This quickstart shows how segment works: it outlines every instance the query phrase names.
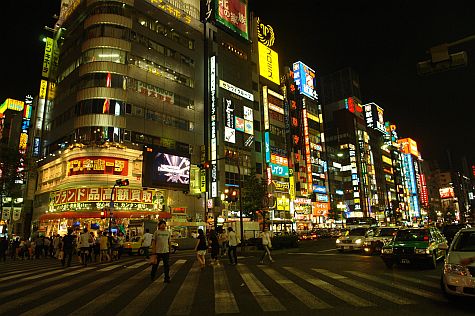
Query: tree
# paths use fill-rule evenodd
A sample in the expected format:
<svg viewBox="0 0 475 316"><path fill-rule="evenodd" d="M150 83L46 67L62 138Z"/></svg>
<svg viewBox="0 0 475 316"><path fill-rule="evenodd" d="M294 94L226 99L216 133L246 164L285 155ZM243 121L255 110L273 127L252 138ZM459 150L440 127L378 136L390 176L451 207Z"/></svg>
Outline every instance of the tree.
<svg viewBox="0 0 475 316"><path fill-rule="evenodd" d="M22 158L24 161L24 156L20 154L18 150L15 149L4 144L0 144L0 210L4 209L3 208L3 197L10 197L14 198L21 197L21 184L19 184L17 180L22 180L23 176L23 173L19 172L19 169L22 165Z"/></svg>
<svg viewBox="0 0 475 316"><path fill-rule="evenodd" d="M258 218L255 212L263 210L262 199L267 195L266 185L264 181L256 176L255 170L251 170L251 174L249 176L245 177L242 189L241 196L243 208L243 215L247 216L254 220Z"/></svg>

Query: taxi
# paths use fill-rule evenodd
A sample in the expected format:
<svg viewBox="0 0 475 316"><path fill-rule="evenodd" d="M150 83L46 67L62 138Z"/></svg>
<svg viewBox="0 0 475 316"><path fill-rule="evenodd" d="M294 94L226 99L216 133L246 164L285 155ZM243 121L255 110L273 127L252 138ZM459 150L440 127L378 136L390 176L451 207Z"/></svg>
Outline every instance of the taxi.
<svg viewBox="0 0 475 316"><path fill-rule="evenodd" d="M137 254L141 256L145 254L145 247L142 247L142 238L139 236L134 236L136 237L132 237L129 241L124 243L123 248L124 253L128 253L130 255L135 255ZM175 253L178 248L179 247L177 242L172 240L171 243L171 253ZM151 253L151 249L149 246L149 253Z"/></svg>

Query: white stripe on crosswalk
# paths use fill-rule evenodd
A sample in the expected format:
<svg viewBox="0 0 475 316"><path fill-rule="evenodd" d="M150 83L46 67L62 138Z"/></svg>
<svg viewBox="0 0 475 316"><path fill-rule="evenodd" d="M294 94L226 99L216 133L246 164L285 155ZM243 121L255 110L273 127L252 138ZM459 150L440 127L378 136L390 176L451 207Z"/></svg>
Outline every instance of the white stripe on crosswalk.
<svg viewBox="0 0 475 316"><path fill-rule="evenodd" d="M159 295L165 286L163 283L164 279L163 274L158 278L146 288L138 295L125 307L122 310L117 316L132 316L141 315L149 305L155 297ZM179 259L171 266L170 271L170 277L172 278L178 270L182 267L186 260L182 259Z"/></svg>
<svg viewBox="0 0 475 316"><path fill-rule="evenodd" d="M76 275L80 273L88 271L94 268L90 267L87 267L89 268L84 268L80 270L73 271L68 273L63 273L57 276L48 278L34 283L32 285L31 283L23 286L13 288L13 289L5 291L1 291L0 294L0 298L2 298L6 297L26 291L32 289L32 287L36 287L45 285L52 282L71 276ZM61 269L56 271L57 272L61 273Z"/></svg>
<svg viewBox="0 0 475 316"><path fill-rule="evenodd" d="M313 285L325 291L349 304L356 306L365 307L374 306L376 305L364 299L324 281L309 274L292 267L283 267L288 271L304 280Z"/></svg>
<svg viewBox="0 0 475 316"><path fill-rule="evenodd" d="M440 289L440 284L438 284L438 282L424 280L417 278L403 275L399 275L387 273L386 275L393 278L395 281L402 280L419 284L429 287Z"/></svg>
<svg viewBox="0 0 475 316"><path fill-rule="evenodd" d="M141 262L139 262L133 265L129 266L126 267L129 269L133 269L138 268L146 264L149 264L149 262L145 261Z"/></svg>
<svg viewBox="0 0 475 316"><path fill-rule="evenodd" d="M289 279L285 277L279 273L275 270L268 267L260 266L261 269L272 279L280 285L291 294L295 296L299 300L310 309L324 309L331 308L331 306L323 301L316 297L312 294Z"/></svg>
<svg viewBox="0 0 475 316"><path fill-rule="evenodd" d="M377 296L393 303L402 305L409 304L414 304L415 302L406 298L390 292L371 286L366 283L362 283L354 280L342 275L334 273L324 269L311 269L325 276L341 282L345 284L366 292L369 292L372 296Z"/></svg>
<svg viewBox="0 0 475 316"><path fill-rule="evenodd" d="M132 277L128 279L126 283L121 285L120 287L114 287L110 289L98 296L88 303L72 313L68 316L77 316L82 315L87 316L92 315L96 312L103 309L121 295L128 292L132 288L136 286L141 281L143 281L144 277L151 272L147 269L144 269ZM141 265L137 267L143 266L146 262L140 262Z"/></svg>
<svg viewBox="0 0 475 316"><path fill-rule="evenodd" d="M129 271L131 270L123 269L122 270L109 273L105 276L79 288L58 297L55 297L55 299L47 302L32 309L22 314L22 316L33 315L37 316L41 316L49 313L60 307L69 303L75 301L91 292L91 289L96 289L113 281L119 279L124 275L131 272Z"/></svg>
<svg viewBox="0 0 475 316"><path fill-rule="evenodd" d="M122 266L122 264L114 264L116 265L111 265L101 269L97 270L99 272L104 272L112 270Z"/></svg>
<svg viewBox="0 0 475 316"><path fill-rule="evenodd" d="M183 283L177 293L172 303L169 308L167 315L188 315L191 313L191 309L195 296L200 274L200 270L197 260L189 271ZM182 300L185 296L186 300Z"/></svg>
<svg viewBox="0 0 475 316"><path fill-rule="evenodd" d="M56 269L55 270L39 274L37 274L23 278L17 279L17 280L5 283L5 285L1 286L0 287L0 288L8 286L11 286L22 282L34 280L44 277L59 273L63 272L61 271L63 270ZM74 268L69 268L69 270L75 270L81 267L72 267Z"/></svg>
<svg viewBox="0 0 475 316"><path fill-rule="evenodd" d="M257 278L251 273L247 267L241 264L237 264L237 269L248 288L264 312L265 311L285 311L286 309Z"/></svg>
<svg viewBox="0 0 475 316"><path fill-rule="evenodd" d="M355 276L381 284L404 291L409 293L427 298L437 301L447 302L444 298L433 293L422 289L412 287L405 285L398 284L392 281L374 276L363 273L356 271L347 271L345 272Z"/></svg>
<svg viewBox="0 0 475 316"><path fill-rule="evenodd" d="M38 271L46 272L53 271L53 270L57 271L58 267L48 269L40 268L34 271L29 269L28 268L28 272L24 272L20 273L18 273L24 270L20 270L18 271L5 274L2 274L2 277L0 278L0 282L2 282L13 279L33 274L38 273Z"/></svg>
<svg viewBox="0 0 475 316"><path fill-rule="evenodd" d="M232 292L226 275L224 269L222 265L214 266L213 267L214 284L215 296L215 314L235 313L239 313L239 309L236 302L235 298Z"/></svg>

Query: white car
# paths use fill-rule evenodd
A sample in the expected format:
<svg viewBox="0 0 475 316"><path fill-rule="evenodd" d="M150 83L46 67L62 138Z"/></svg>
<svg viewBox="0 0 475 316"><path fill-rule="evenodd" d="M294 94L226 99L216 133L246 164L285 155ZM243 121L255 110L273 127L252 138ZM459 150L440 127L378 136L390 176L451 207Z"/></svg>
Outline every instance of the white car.
<svg viewBox="0 0 475 316"><path fill-rule="evenodd" d="M382 248L387 242L392 240L399 229L399 227L381 227L377 228L373 236L366 239L363 245L363 250L364 254L369 255L376 253L380 253Z"/></svg>
<svg viewBox="0 0 475 316"><path fill-rule="evenodd" d="M475 297L475 263L473 262L466 266L460 264L461 260L475 257L475 228L466 228L459 231L455 236L446 257L441 283L442 290L447 297L451 298L459 296ZM441 249L446 249L449 247L445 244L438 247Z"/></svg>
<svg viewBox="0 0 475 316"><path fill-rule="evenodd" d="M345 250L362 250L366 239L373 236L375 232L370 228L360 227L358 228L354 228L352 229L344 235L339 237L336 241L336 247L339 252L343 252Z"/></svg>

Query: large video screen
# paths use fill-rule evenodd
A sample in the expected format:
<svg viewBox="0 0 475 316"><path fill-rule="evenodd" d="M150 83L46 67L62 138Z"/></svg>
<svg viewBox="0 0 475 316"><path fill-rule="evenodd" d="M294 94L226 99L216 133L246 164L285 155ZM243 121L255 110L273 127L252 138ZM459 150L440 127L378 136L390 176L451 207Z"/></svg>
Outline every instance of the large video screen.
<svg viewBox="0 0 475 316"><path fill-rule="evenodd" d="M191 166L190 158L183 156L171 153L158 149L145 148L144 152L143 173L143 187L165 188L168 187L186 190L189 188L190 180L190 164Z"/></svg>

